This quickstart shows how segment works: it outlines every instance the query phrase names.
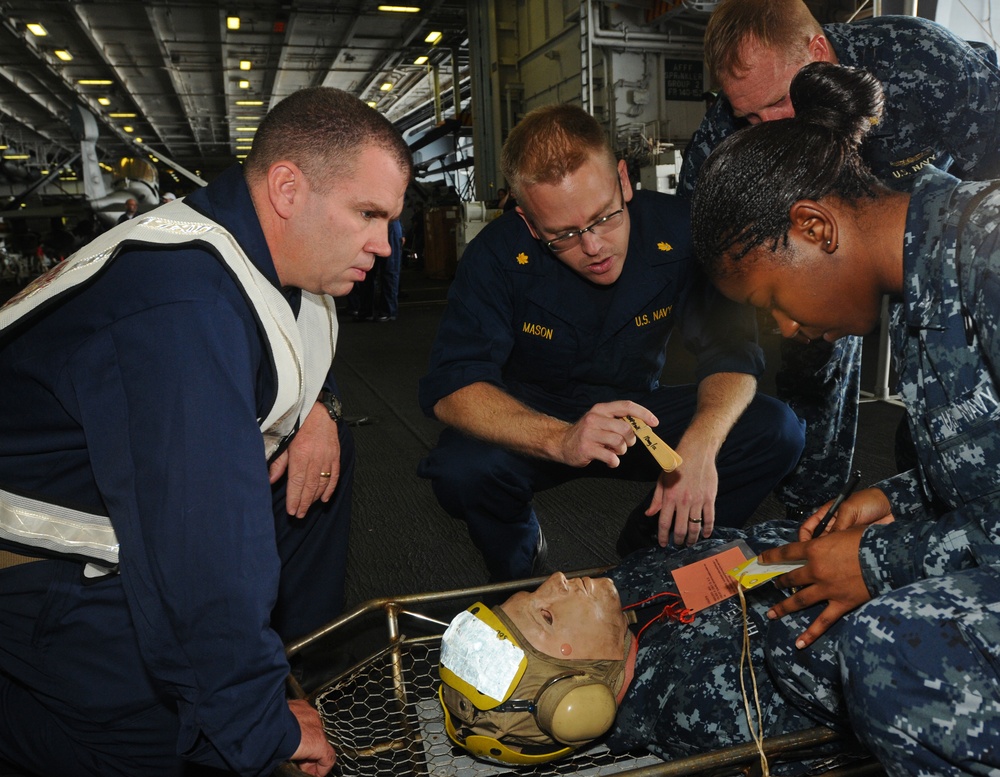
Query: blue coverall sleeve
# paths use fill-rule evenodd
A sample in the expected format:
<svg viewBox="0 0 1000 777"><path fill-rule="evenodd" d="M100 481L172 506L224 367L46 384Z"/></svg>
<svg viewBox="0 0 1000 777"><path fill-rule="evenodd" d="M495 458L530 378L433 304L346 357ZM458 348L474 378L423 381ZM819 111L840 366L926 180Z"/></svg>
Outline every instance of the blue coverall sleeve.
<svg viewBox="0 0 1000 777"><path fill-rule="evenodd" d="M481 236L467 248L448 293L448 303L432 347L428 372L419 383L419 404L426 415L434 417L433 409L437 401L466 386L479 382L486 382L502 388L504 384L502 371L514 346L512 289L510 277L500 270L491 249Z"/></svg>
<svg viewBox="0 0 1000 777"><path fill-rule="evenodd" d="M293 753L300 741L300 729L283 696L284 680L288 670L280 637L268 626L280 572L270 492L255 393L261 349L251 316L234 308L243 302L222 287L193 299L170 301L117 320L91 337L75 356L66 376L86 436L95 478L121 543L121 579L146 670L163 693L175 701L180 722L178 752L187 759L247 775L266 774Z"/></svg>

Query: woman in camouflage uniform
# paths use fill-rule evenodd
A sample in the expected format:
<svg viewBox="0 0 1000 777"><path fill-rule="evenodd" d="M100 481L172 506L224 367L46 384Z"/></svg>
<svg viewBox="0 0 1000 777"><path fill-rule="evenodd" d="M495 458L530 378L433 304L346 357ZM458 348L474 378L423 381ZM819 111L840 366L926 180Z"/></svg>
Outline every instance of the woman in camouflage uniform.
<svg viewBox="0 0 1000 777"><path fill-rule="evenodd" d="M863 72L818 62L802 69L790 88L796 117L740 130L718 147L703 168L692 207L695 249L715 284L730 298L771 310L784 336L807 341L867 334L877 326L882 295L890 297L892 342L901 397L906 405L920 465L857 493L844 502L829 533L812 540L818 519L810 517L788 544L761 554L767 562L806 562L778 582L797 591L768 610L768 662L781 693L813 718L839 728L851 727L891 774L987 774L1000 770L1000 433L1000 336L996 333L1000 302L1000 194L990 182L962 182L929 166L919 172L910 193L896 193L881 185L860 160L858 149L867 131L879 121L882 96L878 82Z"/></svg>

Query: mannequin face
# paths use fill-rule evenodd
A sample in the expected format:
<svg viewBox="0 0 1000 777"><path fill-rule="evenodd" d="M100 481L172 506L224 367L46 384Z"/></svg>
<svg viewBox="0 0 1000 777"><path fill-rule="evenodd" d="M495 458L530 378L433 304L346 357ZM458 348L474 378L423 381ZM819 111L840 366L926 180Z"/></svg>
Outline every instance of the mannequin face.
<svg viewBox="0 0 1000 777"><path fill-rule="evenodd" d="M625 657L623 648L627 623L616 587L609 578L580 578L569 580L560 572L556 572L532 593L517 592L500 607L535 649L552 657L585 660L621 660Z"/></svg>

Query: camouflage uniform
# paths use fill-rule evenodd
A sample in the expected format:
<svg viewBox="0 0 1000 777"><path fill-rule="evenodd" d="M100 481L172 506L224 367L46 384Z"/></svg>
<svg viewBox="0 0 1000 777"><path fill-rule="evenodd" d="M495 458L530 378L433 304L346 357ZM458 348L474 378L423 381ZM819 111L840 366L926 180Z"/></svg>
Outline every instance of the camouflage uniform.
<svg viewBox="0 0 1000 777"><path fill-rule="evenodd" d="M880 80L886 93L886 113L879 127L871 133L862 151L874 172L894 189L908 190L918 169L929 163L973 181L1000 177L1000 73L976 50L939 25L915 17L880 17L849 24L831 24L823 27L840 64L866 69ZM778 490L779 497L790 507L814 508L833 498L849 477L856 435L861 363L861 337L842 337L834 343L783 341L777 379L777 393L807 425L806 446L799 464ZM701 164L720 141L744 124L733 116L727 100L720 98L706 116L685 152L678 193L690 196Z"/></svg>
<svg viewBox="0 0 1000 777"><path fill-rule="evenodd" d="M739 600L732 598L697 613L692 624L667 618L646 628L639 641L634 677L621 704L607 743L613 752L622 752L644 748L667 760L752 742L740 682L740 660L743 637L743 616ZM707 553L717 553L725 543L737 538L746 539L754 553L783 544L797 531L797 523L783 521L760 524L744 532L723 527L694 547L678 551L658 547L630 555L611 573L624 604L636 603L660 591L678 591L670 572ZM761 723L767 737L813 728L818 723L782 698L766 668L767 610L784 597L774 585L764 585L746 593L753 668L761 707L762 721L754 715L755 728ZM772 773L787 775L804 774L817 766L815 758L858 749L840 743L820 748L809 761L783 764L772 761ZM639 625L663 608L654 604L639 611ZM748 693L753 685L748 667L742 669Z"/></svg>
<svg viewBox="0 0 1000 777"><path fill-rule="evenodd" d="M866 584L875 598L843 619L808 650L795 650L794 639L817 614L817 607L770 624L768 660L783 692L811 716L836 726L850 725L893 775L1000 774L1000 393L1000 190L986 196L963 231L959 281L954 258L957 221L983 183L963 183L930 167L916 177L904 236L904 299L892 309L892 345L920 467L876 484L889 496L897 522L864 530L859 556ZM968 326L963 317L963 303L969 314Z"/></svg>
<svg viewBox="0 0 1000 777"><path fill-rule="evenodd" d="M989 184L964 183L931 167L915 176L904 241L904 296L891 310L894 353L920 467L875 484L888 495L896 522L868 527L862 536L859 560L872 600L840 620L807 650L796 650L793 642L818 615L823 604L773 622L765 619L766 608L785 595L769 584L747 593L753 657L767 737L822 724L855 736L879 758L889 775L1000 774L1000 387L1000 189L972 209L969 202ZM731 600L698 613L692 625L668 621L651 627L639 642L635 678L622 704L609 742L614 750L644 746L667 759L750 741L739 684L740 617ZM745 539L754 552L797 540L797 523L773 520L744 531L725 528L686 550L654 549L627 558L612 574L626 604L661 590L675 590L669 571L690 561L701 551L735 539ZM954 260L958 219L966 210L973 214L962 234L960 283ZM784 765L789 773L799 773L800 765Z"/></svg>

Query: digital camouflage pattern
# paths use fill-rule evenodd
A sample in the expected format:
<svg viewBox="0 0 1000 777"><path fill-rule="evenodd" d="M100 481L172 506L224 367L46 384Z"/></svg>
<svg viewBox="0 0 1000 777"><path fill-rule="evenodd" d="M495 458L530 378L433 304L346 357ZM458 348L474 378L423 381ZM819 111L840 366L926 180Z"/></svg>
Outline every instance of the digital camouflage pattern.
<svg viewBox="0 0 1000 777"><path fill-rule="evenodd" d="M895 362L919 460L918 468L875 484L888 495L896 522L868 527L862 535L859 561L873 599L844 618L807 649L796 649L795 640L818 615L823 605L770 622L761 615L780 592L769 584L750 593L752 627L765 636L754 641L754 663L766 656L768 672L757 671L769 736L816 723L854 733L892 775L1000 775L1000 332L1000 189L991 190L976 204L974 198L993 184L963 182L930 166L915 176L904 240L904 295L892 308L891 328ZM740 740L748 735L734 673L738 640L735 627L710 607L688 627L669 621L641 642L635 682L622 704L614 741L626 746L645 745L667 758ZM650 567L659 559L662 579L694 553L727 539L745 538L755 551L798 539L794 523L768 522L745 531L721 530L711 539L679 553L657 550L627 560L613 573L623 597L636 597L662 581ZM959 222L967 212L957 264L955 258Z"/></svg>
<svg viewBox="0 0 1000 777"><path fill-rule="evenodd" d="M640 637L634 678L620 707L607 745L614 751L621 752L643 748L669 760L752 742L740 681L740 659L743 641L743 614L739 600L734 597L698 612L690 624L667 618L648 627ZM611 572L624 604L631 604L663 591L677 592L671 571L704 555L714 553L734 539L745 539L754 552L786 543L796 535L797 522L766 522L745 531L721 528L692 548L678 550L658 547L630 555ZM816 721L787 702L777 691L775 680L768 672L765 658L768 628L767 609L785 596L771 583L746 592L753 668L763 719L759 721L754 710L754 728L761 724L765 738L815 727ZM812 773L845 751L857 751L859 747L840 743L822 747L805 760L771 765L773 774L796 775ZM750 669L744 665L742 672L751 708L755 710ZM639 624L663 608L654 604L639 611Z"/></svg>
<svg viewBox="0 0 1000 777"><path fill-rule="evenodd" d="M869 529L861 546L866 585L876 595L926 576L942 575L974 564L970 549L1000 545L1000 335L1000 191L991 191L970 216L962 236L959 279L954 259L958 221L974 196L990 184L961 181L932 169L918 176L909 207L904 244L904 300L891 306L891 336L901 398L905 403L920 467L875 484L888 496L898 523ZM962 306L972 315L968 336ZM967 506L974 506L982 513L966 514Z"/></svg>
<svg viewBox="0 0 1000 777"><path fill-rule="evenodd" d="M874 599L844 618L808 649L795 649L794 641L820 612L819 606L767 624L767 665L781 695L813 719L839 729L849 726L892 775L1000 774L1000 402L998 398L1000 354L1000 190L994 190L972 211L969 202L991 184L965 183L929 167L916 177L906 225L903 299L892 307L892 344L920 467L875 484L888 495L896 522L868 527L861 538L861 570ZM966 210L972 215L962 234L960 283L954 259L958 221ZM729 646L715 645L710 648L720 664L729 662ZM971 315L969 344L962 302Z"/></svg>
<svg viewBox="0 0 1000 777"><path fill-rule="evenodd" d="M1000 774L1000 679L997 668L1000 664L1000 555L987 564L986 554L982 554L983 566L950 575L925 579L874 599L838 623L827 635L803 651L795 648L793 642L820 608L814 608L773 623L768 638L769 666L779 681L780 693L822 723L838 728L848 721L856 736L867 746L892 777Z"/></svg>
<svg viewBox="0 0 1000 777"><path fill-rule="evenodd" d="M887 98L883 121L869 135L861 152L875 173L894 189L909 190L919 169L930 163L973 181L1000 177L1000 72L980 52L939 25L920 18L897 16L873 18L849 24L824 25L824 31L842 65L865 68L881 81ZM849 477L856 437L861 358L861 338L845 337L833 344L785 342L777 380L778 394L806 424L806 446L798 467L779 489L779 497L790 506L812 509L833 498ZM694 188L698 171L714 146L746 123L734 118L727 101L721 96L706 116L684 154L678 192L689 197Z"/></svg>

